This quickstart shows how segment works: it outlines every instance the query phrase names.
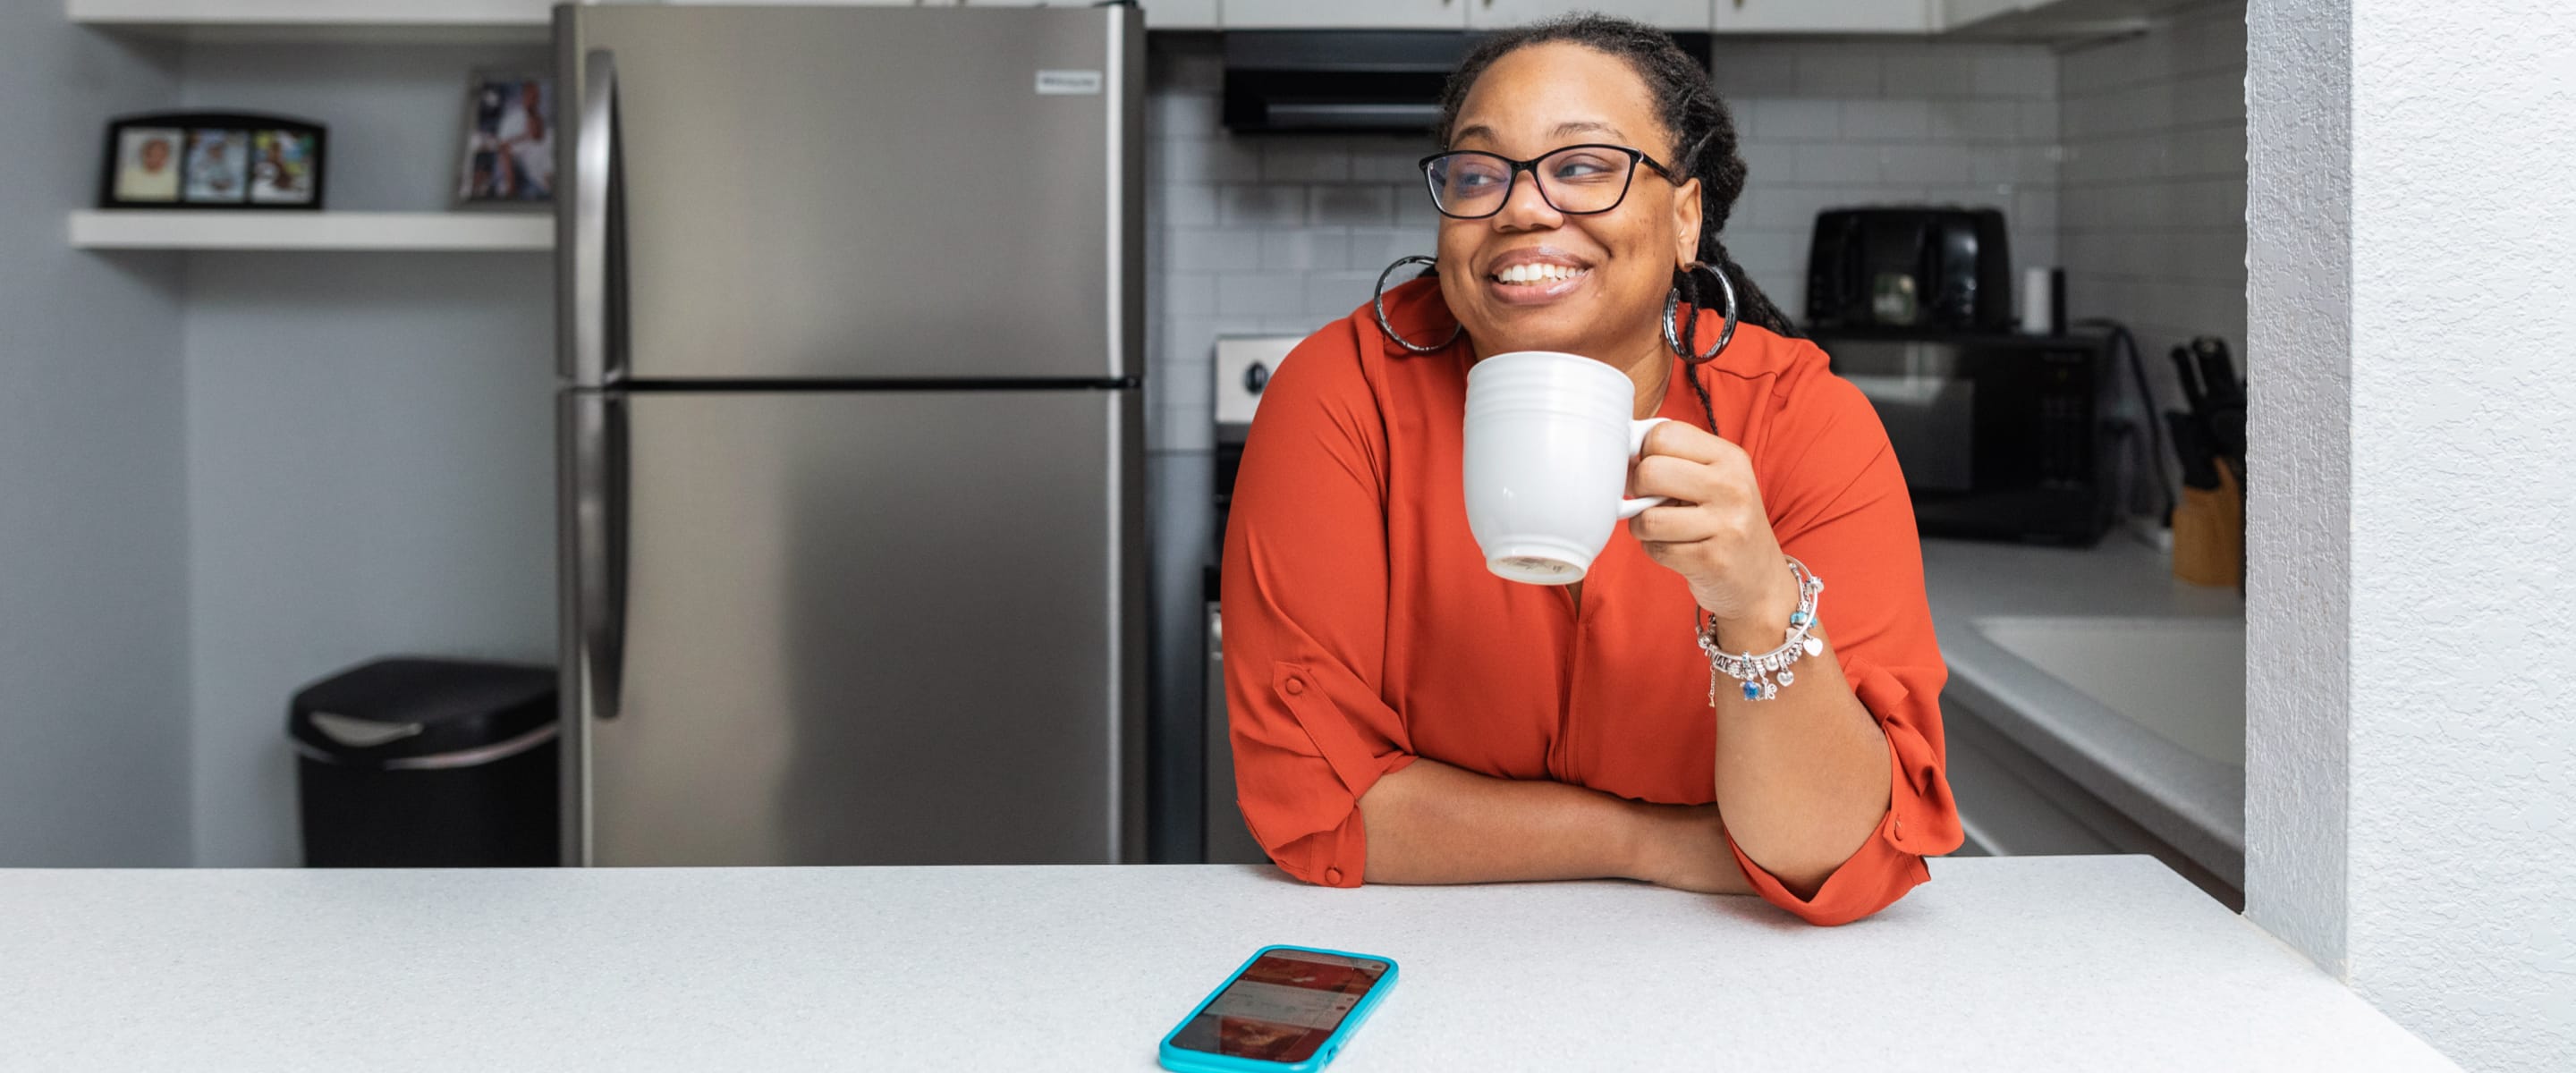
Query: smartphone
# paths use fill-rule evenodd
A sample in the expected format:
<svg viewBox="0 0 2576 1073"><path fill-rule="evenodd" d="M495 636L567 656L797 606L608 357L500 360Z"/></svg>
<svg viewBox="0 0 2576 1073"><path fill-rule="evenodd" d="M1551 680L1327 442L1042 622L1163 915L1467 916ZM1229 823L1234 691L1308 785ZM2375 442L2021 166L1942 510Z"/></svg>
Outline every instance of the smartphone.
<svg viewBox="0 0 2576 1073"><path fill-rule="evenodd" d="M1165 1069L1190 1073L1309 1073L1328 1065L1395 982L1399 970L1391 959L1331 950L1276 945L1263 947L1194 1009L1160 1044L1160 1063Z"/></svg>

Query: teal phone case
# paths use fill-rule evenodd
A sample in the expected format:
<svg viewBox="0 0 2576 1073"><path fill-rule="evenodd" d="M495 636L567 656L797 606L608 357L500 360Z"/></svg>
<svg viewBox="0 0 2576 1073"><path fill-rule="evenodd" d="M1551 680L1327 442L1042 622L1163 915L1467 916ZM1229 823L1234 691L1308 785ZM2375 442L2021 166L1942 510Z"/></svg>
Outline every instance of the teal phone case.
<svg viewBox="0 0 2576 1073"><path fill-rule="evenodd" d="M1329 1064L1352 1035L1367 1019L1398 979L1399 967L1392 958L1315 947L1275 944L1259 949L1188 1012L1162 1040L1159 1053L1160 1066L1178 1073L1315 1073ZM1309 1059L1292 1063L1219 1055L1174 1046L1173 1039L1230 985L1264 955L1279 950L1310 952L1383 962L1388 969Z"/></svg>

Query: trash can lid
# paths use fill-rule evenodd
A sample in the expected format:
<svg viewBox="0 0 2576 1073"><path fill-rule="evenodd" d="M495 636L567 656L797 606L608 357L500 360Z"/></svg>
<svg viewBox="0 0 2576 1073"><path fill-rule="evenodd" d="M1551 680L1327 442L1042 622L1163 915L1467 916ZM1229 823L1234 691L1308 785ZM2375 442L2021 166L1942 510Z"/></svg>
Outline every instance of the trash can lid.
<svg viewBox="0 0 2576 1073"><path fill-rule="evenodd" d="M533 737L549 737L557 721L557 673L550 667L497 662L423 658L386 658L360 665L304 687L292 697L288 722L288 734L309 757L370 767L384 762L458 753L456 767L494 760L521 750L493 747L534 742Z"/></svg>

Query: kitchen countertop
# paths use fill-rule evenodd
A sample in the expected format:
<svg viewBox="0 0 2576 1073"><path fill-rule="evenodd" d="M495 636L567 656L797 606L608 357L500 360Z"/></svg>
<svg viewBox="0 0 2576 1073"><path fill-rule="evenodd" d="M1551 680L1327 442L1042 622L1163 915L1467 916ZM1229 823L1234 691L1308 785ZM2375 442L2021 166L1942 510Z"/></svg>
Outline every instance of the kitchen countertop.
<svg viewBox="0 0 2576 1073"><path fill-rule="evenodd" d="M2242 885L2244 769L2196 755L2146 729L1995 643L1973 625L1981 618L2047 616L2123 619L2244 619L2244 600L2233 588L2200 587L2174 579L2165 554L2115 531L2091 548L2079 549L1933 539L1922 541L1928 599L1950 677L1944 702L1964 706L2007 737L2231 884Z"/></svg>
<svg viewBox="0 0 2576 1073"><path fill-rule="evenodd" d="M1877 916L1837 929L1810 928L1759 901L1608 882L1339 890L1303 886L1264 866L775 869L0 871L0 1065L38 1069L1153 1069L1158 1038L1259 944L1298 942L1388 956L1402 964L1401 981L1334 1070L1531 1069L2455 1069L2315 966L2146 857L1933 859L1933 880Z"/></svg>

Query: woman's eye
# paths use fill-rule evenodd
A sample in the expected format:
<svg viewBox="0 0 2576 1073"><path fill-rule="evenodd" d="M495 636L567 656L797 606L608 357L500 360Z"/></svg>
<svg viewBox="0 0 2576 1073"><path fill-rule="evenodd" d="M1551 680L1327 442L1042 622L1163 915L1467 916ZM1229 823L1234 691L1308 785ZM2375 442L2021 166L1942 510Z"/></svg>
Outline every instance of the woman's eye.
<svg viewBox="0 0 2576 1073"><path fill-rule="evenodd" d="M1597 179L1610 175L1613 170L1609 162L1593 157L1578 157L1556 162L1551 169L1552 177L1563 180L1576 180Z"/></svg>

